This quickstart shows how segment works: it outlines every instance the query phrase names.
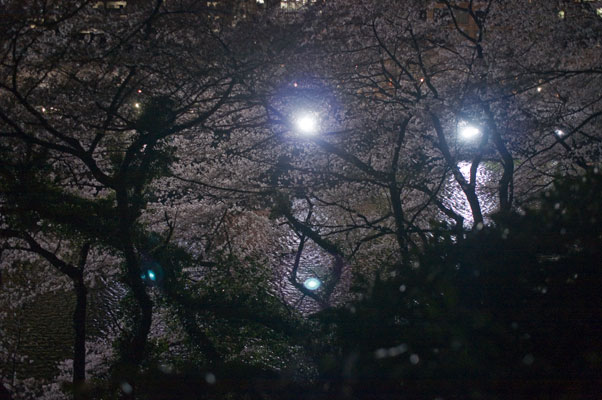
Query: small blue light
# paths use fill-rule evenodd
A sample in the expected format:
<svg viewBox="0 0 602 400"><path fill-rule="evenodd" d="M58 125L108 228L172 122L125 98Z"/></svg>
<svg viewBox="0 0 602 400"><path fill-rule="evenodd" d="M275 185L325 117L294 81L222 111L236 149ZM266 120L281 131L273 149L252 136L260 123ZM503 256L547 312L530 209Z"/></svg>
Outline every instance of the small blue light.
<svg viewBox="0 0 602 400"><path fill-rule="evenodd" d="M148 270L147 273L150 280L155 281L156 277L155 273L152 270Z"/></svg>
<svg viewBox="0 0 602 400"><path fill-rule="evenodd" d="M321 285L321 281L318 279L314 277L304 280L306 281L303 284L306 289L311 290L317 290Z"/></svg>
<svg viewBox="0 0 602 400"><path fill-rule="evenodd" d="M142 280L146 279L146 275L144 273L140 275L140 277Z"/></svg>

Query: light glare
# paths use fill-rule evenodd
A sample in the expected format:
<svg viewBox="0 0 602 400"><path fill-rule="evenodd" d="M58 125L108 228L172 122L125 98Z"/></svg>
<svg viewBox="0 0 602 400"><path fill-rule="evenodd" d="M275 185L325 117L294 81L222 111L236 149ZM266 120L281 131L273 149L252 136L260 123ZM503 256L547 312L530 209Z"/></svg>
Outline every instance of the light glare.
<svg viewBox="0 0 602 400"><path fill-rule="evenodd" d="M466 124L464 124L459 127L459 133L462 139L468 140L472 140L480 135L480 130L476 127Z"/></svg>
<svg viewBox="0 0 602 400"><path fill-rule="evenodd" d="M305 280L304 284L303 284L306 289L311 290L315 290L319 288L321 284L321 281L318 279L313 277L306 280Z"/></svg>
<svg viewBox="0 0 602 400"><path fill-rule="evenodd" d="M148 270L147 275L148 273L148 278L153 281L155 281L156 277L155 273L151 270Z"/></svg>
<svg viewBox="0 0 602 400"><path fill-rule="evenodd" d="M317 127L317 123L316 119L313 115L307 114L299 116L296 120L296 124L297 128L301 133L308 134L315 134Z"/></svg>

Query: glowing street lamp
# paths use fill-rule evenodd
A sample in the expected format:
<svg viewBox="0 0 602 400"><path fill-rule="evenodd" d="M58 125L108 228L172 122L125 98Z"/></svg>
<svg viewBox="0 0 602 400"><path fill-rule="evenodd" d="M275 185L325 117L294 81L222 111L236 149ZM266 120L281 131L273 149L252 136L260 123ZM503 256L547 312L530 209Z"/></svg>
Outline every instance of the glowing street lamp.
<svg viewBox="0 0 602 400"><path fill-rule="evenodd" d="M317 290L321 285L321 281L318 279L314 277L313 277L306 279L303 284L306 289L311 290Z"/></svg>
<svg viewBox="0 0 602 400"><path fill-rule="evenodd" d="M477 138L480 134L480 129L463 121L458 124L458 132L460 137L464 140L472 140Z"/></svg>
<svg viewBox="0 0 602 400"><path fill-rule="evenodd" d="M308 135L312 135L317 133L318 124L317 119L313 114L309 113L305 113L298 116L295 120L295 125L298 131L303 134Z"/></svg>

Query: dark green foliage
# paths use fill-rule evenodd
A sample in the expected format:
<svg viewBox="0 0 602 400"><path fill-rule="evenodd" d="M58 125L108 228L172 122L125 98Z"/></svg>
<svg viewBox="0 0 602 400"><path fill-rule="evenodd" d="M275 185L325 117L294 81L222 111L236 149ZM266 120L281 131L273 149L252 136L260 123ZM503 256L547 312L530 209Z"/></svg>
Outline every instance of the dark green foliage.
<svg viewBox="0 0 602 400"><path fill-rule="evenodd" d="M137 398L157 400L178 399L241 399L249 400L260 399L285 399L290 398L287 389L291 385L282 379L278 373L270 369L238 362L227 362L219 366L205 367L193 363L181 364L175 368L171 365L162 364L149 368L138 380L140 389L137 394Z"/></svg>
<svg viewBox="0 0 602 400"><path fill-rule="evenodd" d="M379 278L362 294L366 298L339 309L323 313L320 317L325 335L333 331L321 363L322 378L329 382L329 398L487 399L532 398L574 399L595 398L602 383L602 273L602 233L599 222L602 217L602 177L592 172L582 177L561 180L541 201L540 208L518 215L497 216L494 225L459 237L455 232L443 230L431 240L430 245L410 263L401 267L392 277Z"/></svg>
<svg viewBox="0 0 602 400"><path fill-rule="evenodd" d="M175 105L173 100L168 97L161 96L159 97L151 98L148 102L144 104L143 110L137 121L136 126L137 130L144 133L156 134L160 134L171 126L175 120L176 116L176 112L174 110Z"/></svg>
<svg viewBox="0 0 602 400"><path fill-rule="evenodd" d="M157 290L159 304L164 311L163 322L181 332L180 339L154 342L148 347L145 363L140 372L121 367L113 371L111 388L99 397L121 392L123 382L131 383L136 389L136 398L147 399L233 399L290 398L288 389L307 379L309 365L306 361L302 361L304 352L300 345L310 332L299 316L292 312L273 294L266 268L250 260L241 261L231 257L222 257L213 265L202 270L191 279L182 272L182 268L195 264L189 255L176 247L161 243L158 237L151 236L142 241L148 250L143 255L141 262L143 272L147 272L146 284ZM155 279L148 279L148 270L153 270ZM125 299L124 306L133 299ZM126 346L119 351L128 351Z"/></svg>

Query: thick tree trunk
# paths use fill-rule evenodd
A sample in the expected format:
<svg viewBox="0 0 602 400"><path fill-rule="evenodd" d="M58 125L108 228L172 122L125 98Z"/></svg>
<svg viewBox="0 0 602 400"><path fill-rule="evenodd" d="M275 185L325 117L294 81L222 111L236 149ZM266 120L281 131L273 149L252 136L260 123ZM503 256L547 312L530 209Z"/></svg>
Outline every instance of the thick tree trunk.
<svg viewBox="0 0 602 400"><path fill-rule="evenodd" d="M503 173L499 183L499 189L500 211L505 212L509 212L512 206L513 194L514 161L510 152L509 152L499 131L493 113L487 103L484 109L487 113L489 121L490 129L495 146L502 158Z"/></svg>
<svg viewBox="0 0 602 400"><path fill-rule="evenodd" d="M126 261L127 275L126 283L130 288L138 306L134 318L134 325L130 333L123 344L122 351L123 361L131 368L136 369L145 357L145 353L148 335L149 334L152 320L153 304L141 276L140 264L136 256L133 244L129 238L129 233L123 236L124 249L124 253Z"/></svg>
<svg viewBox="0 0 602 400"><path fill-rule="evenodd" d="M131 208L126 184L116 190L118 215L120 219L119 224L119 237L125 259L126 269L126 281L138 306L133 319L133 326L122 342L120 348L121 354L120 373L124 374L123 378L134 379L140 365L146 355L146 347L152 321L153 303L146 289L146 285L141 277L140 261L137 256L133 239L133 227L135 223L137 208ZM134 382L130 382L135 387L130 397L134 399L136 386Z"/></svg>
<svg viewBox="0 0 602 400"><path fill-rule="evenodd" d="M73 325L75 333L73 372L74 400L82 399L82 387L85 381L85 372L86 352L85 348L86 332L87 295L87 289L84 284L83 277L81 274L74 282L74 286L76 295L76 301L75 310L73 314Z"/></svg>
<svg viewBox="0 0 602 400"><path fill-rule="evenodd" d="M513 185L514 163L511 157L508 159L504 158L503 166L504 170L503 174L499 182L499 187L500 209L503 212L509 212L512 206L513 194Z"/></svg>
<svg viewBox="0 0 602 400"><path fill-rule="evenodd" d="M469 183L465 185L461 184L461 186L467 186L462 188L468 201L471 208L472 213L473 217L473 223L475 227L479 223L483 223L483 218L482 211L476 190L477 180L477 176L478 168L480 164L482 156L479 153L473 160L471 164Z"/></svg>
<svg viewBox="0 0 602 400"><path fill-rule="evenodd" d="M140 276L140 269L135 257L133 261L131 260L133 254L133 248L126 252L127 272L127 277L126 282L130 289L137 303L137 306L133 316L133 325L130 330L122 340L120 347L121 359L115 371L118 375L118 378L126 381L133 387L133 391L123 398L136 398L137 385L136 378L141 364L144 360L146 356L146 348L152 321L153 303Z"/></svg>
<svg viewBox="0 0 602 400"><path fill-rule="evenodd" d="M130 287L138 304L139 308L136 318L137 323L130 340L128 346L126 361L133 366L139 365L144 359L148 335L150 331L152 320L153 304L141 279L139 278L134 282L130 278Z"/></svg>
<svg viewBox="0 0 602 400"><path fill-rule="evenodd" d="M395 223L395 232L400 252L402 258L402 262L407 262L408 256L408 241L406 236L406 232L403 207L400 196L401 192L398 185L397 178L397 173L399 166L399 162L400 154L405 137L407 127L412 117L407 117L401 124L396 143L391 165L391 175L389 185L389 191Z"/></svg>

